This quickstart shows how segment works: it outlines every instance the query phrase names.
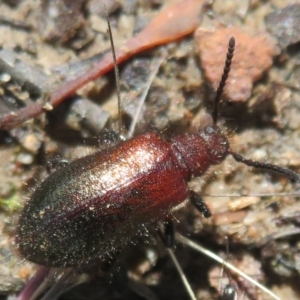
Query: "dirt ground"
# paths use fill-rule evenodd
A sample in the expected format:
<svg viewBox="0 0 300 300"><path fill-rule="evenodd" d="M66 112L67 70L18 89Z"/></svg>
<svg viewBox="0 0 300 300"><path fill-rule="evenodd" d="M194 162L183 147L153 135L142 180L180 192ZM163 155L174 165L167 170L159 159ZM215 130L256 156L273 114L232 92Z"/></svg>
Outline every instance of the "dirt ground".
<svg viewBox="0 0 300 300"><path fill-rule="evenodd" d="M241 71L230 83L220 110L219 124L229 135L232 148L245 157L274 164L300 172L300 122L299 67L300 63L297 15L300 9L296 1L217 0L206 5L201 14L200 31L209 33L207 38L218 37L224 28L234 28L246 34L245 43L236 32L236 52L240 44L246 49L252 49L253 57L242 55ZM218 254L269 288L280 299L299 299L300 253L299 233L300 213L298 184L275 174L252 169L236 162L230 156L222 164L215 166L203 177L194 179L189 183L191 188L202 195L213 214L213 218L205 219L189 203L174 214L178 232ZM35 272L37 266L23 259L16 248L15 237L16 226L23 206L40 182L47 177L53 161L59 157L72 160L108 146L104 142L103 133L118 129L118 113L116 87L113 71L80 89L77 94L47 113L18 127L0 132L0 299L14 299ZM33 103L44 100L53 90L90 68L110 47L105 14L101 0L77 1L8 0L0 2L0 117ZM222 71L227 49L218 54L217 47L208 48L193 33L184 38L138 55L120 66L122 107L124 112L123 123L127 129L134 118L141 93L145 90L151 73L155 75L136 129L136 133L155 128L167 135L190 131L203 125L206 113L211 114L216 82L209 78L213 62ZM135 237L121 252L111 270L106 272L97 270L85 276L73 269L67 279L57 269L53 280L77 286L58 298L61 299L189 299L174 267L155 231L155 226L148 229L151 235L145 238ZM225 270L222 276L222 267L204 255L178 243L174 251L198 299L219 299L228 279L237 286L239 299L274 299L244 280ZM147 25L162 8L177 1L144 1L125 0L108 2L114 42L117 48ZM257 75L251 76L246 63L254 66L261 57L265 63L269 58L270 65L258 68ZM268 37L267 45L255 40L260 34ZM234 98L230 93L237 85L240 97ZM163 57L159 70L153 71Z"/></svg>

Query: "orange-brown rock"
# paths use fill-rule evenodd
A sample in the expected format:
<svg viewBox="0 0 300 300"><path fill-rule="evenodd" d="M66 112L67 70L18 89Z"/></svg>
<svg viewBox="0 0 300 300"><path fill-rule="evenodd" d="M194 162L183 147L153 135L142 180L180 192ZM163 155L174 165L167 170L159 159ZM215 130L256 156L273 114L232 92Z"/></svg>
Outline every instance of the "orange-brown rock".
<svg viewBox="0 0 300 300"><path fill-rule="evenodd" d="M195 34L195 38L197 43L200 57L201 65L205 75L206 80L216 89L221 78L225 61L229 39L233 36L236 41L236 45L230 73L224 91L224 96L230 100L235 102L246 101L251 95L253 83L261 78L265 72L271 67L273 57L276 53L275 45L267 34L263 34L252 36L235 27L221 28L214 31L209 31L199 27Z"/></svg>

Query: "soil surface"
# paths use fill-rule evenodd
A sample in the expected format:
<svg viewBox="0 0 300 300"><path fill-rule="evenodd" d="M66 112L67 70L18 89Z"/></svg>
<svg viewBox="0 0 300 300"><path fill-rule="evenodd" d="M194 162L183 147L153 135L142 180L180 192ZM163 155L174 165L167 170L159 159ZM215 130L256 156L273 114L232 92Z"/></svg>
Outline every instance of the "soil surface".
<svg viewBox="0 0 300 300"><path fill-rule="evenodd" d="M194 130L206 124L206 114L211 114L215 90L221 77L230 36L236 37L236 55L220 109L218 124L228 135L233 150L248 158L277 165L300 173L300 43L299 25L300 5L294 1L216 0L206 5L199 16L200 25L197 32L177 41L136 56L120 66L123 123L127 130L134 119L141 96L147 85L151 86L135 127L135 135L155 127L166 136ZM252 169L228 157L225 162L212 168L203 177L194 179L188 184L205 199L213 215L211 219L205 219L188 203L174 214L176 231L218 254L267 287L281 299L299 299L300 253L300 222L299 185L275 174ZM15 242L16 227L24 204L61 158L70 161L111 145L107 138L113 130L118 131L118 112L116 86L113 71L88 84L53 110L44 103L47 113L16 128L0 132L0 299L14 299L35 272L37 266L23 259L18 252ZM50 92L88 69L111 48L104 9L101 0L78 1L22 0L7 0L0 2L0 117L33 103L46 100ZM53 296L43 299L56 299L60 292L76 285L58 299L190 299L153 225L148 237L135 237L119 254L109 271L94 267L92 274L84 275L78 270L54 270L53 278L66 286L55 287ZM236 286L240 299L273 299L243 279L234 275L204 255L178 243L174 251L198 299L219 299L228 280ZM117 48L147 25L151 19L165 7L177 1L146 1L125 0L108 2L107 7L110 17L114 42Z"/></svg>

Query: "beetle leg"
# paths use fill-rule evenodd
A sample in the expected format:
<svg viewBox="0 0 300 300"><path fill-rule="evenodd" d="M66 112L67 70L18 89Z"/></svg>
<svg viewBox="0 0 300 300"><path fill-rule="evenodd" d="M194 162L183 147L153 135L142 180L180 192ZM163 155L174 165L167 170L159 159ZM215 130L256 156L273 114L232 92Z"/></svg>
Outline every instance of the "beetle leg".
<svg viewBox="0 0 300 300"><path fill-rule="evenodd" d="M163 224L163 238L162 236L163 242L167 248L172 248L174 244L174 234L175 236L174 229L174 225L173 221L169 218L166 218L166 219Z"/></svg>
<svg viewBox="0 0 300 300"><path fill-rule="evenodd" d="M209 218L211 217L211 213L209 209L203 200L197 193L192 190L190 190L190 196L189 198L192 203L198 211L202 213L205 218Z"/></svg>
<svg viewBox="0 0 300 300"><path fill-rule="evenodd" d="M69 161L67 159L59 157L54 157L56 158L52 158L46 161L46 168L48 173L50 174L59 169L65 167L69 164Z"/></svg>

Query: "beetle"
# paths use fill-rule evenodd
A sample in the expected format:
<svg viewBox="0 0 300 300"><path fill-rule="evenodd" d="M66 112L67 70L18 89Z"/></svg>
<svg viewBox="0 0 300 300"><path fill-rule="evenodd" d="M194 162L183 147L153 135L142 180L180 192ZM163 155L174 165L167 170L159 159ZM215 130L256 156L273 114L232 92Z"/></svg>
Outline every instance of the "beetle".
<svg viewBox="0 0 300 300"><path fill-rule="evenodd" d="M140 227L165 219L186 199L190 199L206 218L211 214L200 196L188 188L187 182L194 177L204 175L210 166L220 164L229 154L237 161L253 167L274 171L295 181L299 181L299 175L293 171L276 166L246 159L232 150L226 136L217 125L218 107L224 86L229 73L235 45L235 40L231 37L223 75L216 96L213 112L213 125L207 126L192 133L187 133L167 139L160 133L153 131L147 132L126 141L122 141L114 146L76 160L52 173L37 189L24 208L20 218L17 233L17 246L23 256L27 259L38 264L51 267L69 267L87 264L96 259L112 253L122 247L138 232Z"/></svg>

